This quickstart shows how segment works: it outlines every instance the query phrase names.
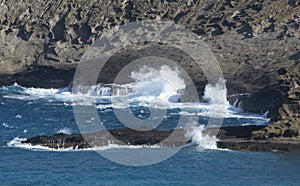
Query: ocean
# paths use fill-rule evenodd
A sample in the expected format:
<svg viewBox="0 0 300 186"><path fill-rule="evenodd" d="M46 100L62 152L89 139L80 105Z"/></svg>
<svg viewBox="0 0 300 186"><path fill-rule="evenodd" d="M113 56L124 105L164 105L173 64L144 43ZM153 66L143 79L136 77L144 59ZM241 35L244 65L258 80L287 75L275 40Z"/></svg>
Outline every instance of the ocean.
<svg viewBox="0 0 300 186"><path fill-rule="evenodd" d="M216 138L202 136L201 130L193 135L193 144L182 148L174 155L163 161L145 166L129 166L120 164L103 157L93 149L78 150L68 149L51 149L44 147L21 144L20 141L36 135L51 135L63 132L68 134L81 132L74 114L74 105L85 103L78 101L87 98L93 98L93 104L106 129L112 129L125 127L114 114L115 109L122 109L129 108L136 118L145 119L151 117L151 106L155 110L162 111L161 104L167 109L160 124L157 128L161 130L182 127L177 125L180 117L198 116L197 127L206 126L210 117L216 117L213 108L221 102L225 104L225 112L221 113L223 119L222 126L251 125L265 125L269 120L266 116L243 112L241 108L230 105L226 99L226 90L220 90L220 87L208 85L204 95L210 99L207 103L177 103L178 91L171 90L165 82L156 81L152 78L137 82L134 88L123 87L118 91L112 92L108 85L101 85L92 87L84 94L74 94L66 88L58 89L26 88L16 84L0 88L0 161L0 185L242 185L300 185L300 154L287 152L242 152L216 148ZM128 105L118 102L112 103L112 97L119 98L126 95L129 100ZM97 149L104 152L112 149L127 148L118 146ZM160 98L160 104L149 105L150 101ZM86 123L92 123L95 118L90 118ZM154 82L156 86L146 86ZM143 148L153 148L151 147L139 147Z"/></svg>

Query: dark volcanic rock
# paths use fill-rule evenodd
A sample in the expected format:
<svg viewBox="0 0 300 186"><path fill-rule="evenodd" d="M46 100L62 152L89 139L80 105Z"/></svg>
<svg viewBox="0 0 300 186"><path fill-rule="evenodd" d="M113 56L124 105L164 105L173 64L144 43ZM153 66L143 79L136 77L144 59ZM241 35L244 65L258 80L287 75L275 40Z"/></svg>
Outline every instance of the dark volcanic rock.
<svg viewBox="0 0 300 186"><path fill-rule="evenodd" d="M245 112L263 114L268 113L266 117L273 118L277 117L278 113L278 108L282 103L281 94L279 90L278 89L278 85L274 85L261 90L256 92L252 94L237 95L229 96L229 102L233 105L240 108Z"/></svg>
<svg viewBox="0 0 300 186"><path fill-rule="evenodd" d="M233 150L252 151L268 152L277 151L300 151L300 143L295 141L276 141L256 140L239 140L234 139L230 140L222 140L218 142L217 143L218 148L230 149Z"/></svg>
<svg viewBox="0 0 300 186"><path fill-rule="evenodd" d="M227 82L228 94L249 93L255 93L249 99L245 97L241 100L246 111L263 113L268 109L272 118L272 123L264 129L253 133L253 139L277 139L286 138L299 140L300 128L299 111L300 93L299 88L300 82L299 78L300 18L300 2L281 0L250 1L246 0L236 1L229 0L213 1L205 0L201 1L185 0L181 1L177 0L172 1L164 0L143 1L121 0L112 1L106 0L99 1L93 0L51 1L12 0L8 1L2 0L0 8L0 85L9 85L15 82L25 86L44 87L65 87L71 83L75 68L86 49L91 44L105 31L115 26L139 20L159 20L166 21L171 20L186 27L203 38L214 53L219 62ZM201 97L206 81L204 74L190 58L175 50L168 50L168 46L146 44L143 48L134 48L120 52L108 61L108 66L104 71L102 83L109 83L119 69L113 67L124 67L129 60L141 57L139 53L154 54L164 53L165 57L172 57L188 71L196 85ZM277 80L277 70L279 70L280 89L276 90ZM81 141L84 147L85 142Z"/></svg>
<svg viewBox="0 0 300 186"><path fill-rule="evenodd" d="M75 65L69 65L65 67L49 66L38 66L34 68L21 72L14 74L7 75L1 74L0 75L0 84L5 85L11 85L15 82L17 82L22 85L26 87L30 87L32 86L48 88L59 87L68 87L73 80L73 78L76 67Z"/></svg>
<svg viewBox="0 0 300 186"><path fill-rule="evenodd" d="M31 138L21 143L29 143L33 145L38 145L45 146L47 147L56 149L61 148L66 148L73 147L75 150L75 147L78 147L80 149L87 148L91 147L90 146L85 140L81 134L73 134L69 135L61 133L51 136L36 136Z"/></svg>
<svg viewBox="0 0 300 186"><path fill-rule="evenodd" d="M266 127L267 126L262 125L258 126L259 125L251 125L247 126L233 126L221 127L217 135L217 138L222 140L225 139L232 139L232 138L236 139L240 138L241 139L250 139L253 131L256 131ZM211 130L213 129L208 129L208 131Z"/></svg>
<svg viewBox="0 0 300 186"><path fill-rule="evenodd" d="M84 136L80 134L62 134L62 133L51 136L36 136L28 139L21 143L29 143L33 145L39 145L57 149L58 148L67 148L80 149L103 146L111 144L124 145L157 145L165 147L183 146L191 141L187 135L185 130L180 129L160 131L158 130L142 131L138 131L130 129L116 129L108 131L112 136L108 136L106 132L101 132L86 134ZM209 128L204 131L204 134L208 135L211 133L216 133L216 130L219 131L217 136L219 140L217 143L218 148L225 148L235 150L262 151L272 151L276 150L285 151L300 151L300 145L299 141L279 141L257 140L251 140L252 132L260 130L267 126L231 126L233 127ZM176 137L169 141L164 140L168 138L176 131Z"/></svg>
<svg viewBox="0 0 300 186"><path fill-rule="evenodd" d="M299 75L300 68L300 64L287 68L282 68L278 70L278 79L280 83L278 88L281 93L279 97L281 100L281 104L274 108L278 112L277 116L273 118L270 124L264 129L253 133L253 139L260 139L283 140L300 140L300 85L300 73Z"/></svg>
<svg viewBox="0 0 300 186"><path fill-rule="evenodd" d="M33 145L37 145L46 146L52 148L67 148L71 147L75 149L75 148L79 148L79 149L92 147L103 146L111 144L124 145L153 145L158 144L158 145L171 147L176 146L181 146L185 144L189 141L185 135L185 131L180 129L176 130L176 139L168 141L163 141L167 138L175 131L171 130L159 131L154 129L149 131L138 131L130 129L115 129L109 131L109 135L104 131L95 133L83 134L69 134L71 135L61 133L51 136L36 136L28 139L21 143L29 143Z"/></svg>

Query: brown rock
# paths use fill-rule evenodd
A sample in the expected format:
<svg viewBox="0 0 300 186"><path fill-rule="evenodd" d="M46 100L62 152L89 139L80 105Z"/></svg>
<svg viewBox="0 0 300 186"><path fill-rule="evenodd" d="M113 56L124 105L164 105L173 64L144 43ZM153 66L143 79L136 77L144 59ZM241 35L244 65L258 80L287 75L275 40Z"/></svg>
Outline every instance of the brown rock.
<svg viewBox="0 0 300 186"><path fill-rule="evenodd" d="M253 132L253 139L262 139L267 138L273 140L280 140L284 139L295 140L299 140L300 138L300 97L296 94L299 89L298 82L300 82L300 78L299 74L300 70L300 64L287 68L282 68L278 70L278 79L280 83L278 88L281 94L280 97L282 102L278 109L278 116L263 130Z"/></svg>
<svg viewBox="0 0 300 186"><path fill-rule="evenodd" d="M2 1L0 8L0 41L2 47L0 51L0 72L1 78L0 85L9 85L16 81L21 85L45 87L49 86L46 82L41 83L31 71L39 71L49 66L54 69L48 79L52 87L59 87L70 83L70 76L74 71L74 67L79 61L86 48L92 43L106 30L115 26L138 20L156 19L161 20L173 20L178 24L184 25L192 31L202 36L207 42L219 61L227 82L229 94L249 92L253 93L276 83L276 70L282 67L289 66L299 61L298 53L299 43L299 4L297 0L293 3L283 0L274 1L270 0L264 1L215 1L193 1L189 0L179 1L134 1L128 0L124 1L118 0L113 2L106 0L100 2L95 0L89 1L78 0L72 1L31 1L27 0L21 1L14 0L10 1ZM194 75L194 79L204 82L205 78L200 71L198 76ZM199 93L202 94L205 83L199 83ZM66 76L54 75L71 70ZM179 60L183 57L173 51ZM186 65L186 68L194 68L195 66Z"/></svg>

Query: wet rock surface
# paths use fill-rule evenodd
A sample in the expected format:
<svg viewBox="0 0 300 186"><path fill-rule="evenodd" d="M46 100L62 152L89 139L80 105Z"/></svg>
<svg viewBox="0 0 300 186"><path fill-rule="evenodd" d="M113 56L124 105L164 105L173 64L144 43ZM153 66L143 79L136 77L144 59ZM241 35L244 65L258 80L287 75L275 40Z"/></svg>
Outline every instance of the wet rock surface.
<svg viewBox="0 0 300 186"><path fill-rule="evenodd" d="M218 148L234 150L245 151L253 151L264 152L283 151L287 151L291 152L296 151L300 151L300 143L296 141L283 141L285 140L277 141L255 140L246 140L232 139L230 140L221 140L221 141L217 143Z"/></svg>
<svg viewBox="0 0 300 186"><path fill-rule="evenodd" d="M77 65L86 49L91 44L105 31L115 26L139 20L170 20L186 27L203 38L214 53L219 62L227 82L228 94L254 93L250 99L244 97L243 104L244 111L263 113L268 110L272 119L270 126L253 133L252 140L262 140L271 139L273 144L277 140L299 140L299 109L299 92L300 32L300 2L295 0L235 1L228 0L214 1L197 1L193 0L173 1L138 1L124 0L110 1L106 0L100 1L93 0L89 1L78 0L66 1L34 1L0 0L0 85L10 85L16 82L23 86L34 87L65 87L70 85ZM102 83L109 83L118 71L117 67L122 67L131 59L141 58L141 53L151 54L164 53L165 57L173 57L191 76L195 83L200 96L202 95L206 81L204 74L191 59L182 53L158 44L123 51L110 59L103 75ZM278 90L277 70L279 74L279 88ZM82 146L86 145L82 140Z"/></svg>
<svg viewBox="0 0 300 186"><path fill-rule="evenodd" d="M112 130L93 133L85 134L69 134L71 135L61 133L51 136L36 136L28 139L21 143L29 143L33 145L39 145L57 149L58 148L69 148L69 147L81 149L93 147L105 146L113 144L114 145L146 145L148 146L153 145L157 145L170 147L177 146L181 146L185 144L189 141L185 135L185 131L180 129L176 130L168 130L160 131L155 129L148 131L140 131L127 128L122 129L116 129ZM175 132L176 136L172 138L171 134ZM170 137L172 139L168 141L163 141Z"/></svg>
<svg viewBox="0 0 300 186"><path fill-rule="evenodd" d="M36 136L28 139L21 143L29 143L32 145L39 145L55 149L64 148L82 149L112 145L144 145L148 146L155 145L161 147L179 147L191 142L185 130L181 129L171 130L165 130L161 131L157 130L143 131L143 132L130 129L115 129L108 131L110 135L109 137L106 132L91 133L82 135L80 134L65 134L61 133L50 136ZM267 126L261 126L251 125L249 126L221 127L220 129L216 128L209 128L204 131L203 134L209 135L209 133L214 133L218 130L218 134L217 136L219 140L217 143L218 148L222 148L236 150L259 151L272 151L276 150L285 151L300 151L300 143L293 141L278 141L256 140L251 140L252 131L257 131L266 127ZM165 140L175 133L176 133L176 137L170 140Z"/></svg>
<svg viewBox="0 0 300 186"><path fill-rule="evenodd" d="M143 131L143 132L130 129L116 129L108 131L111 136L108 136L106 132L100 132L81 135L82 134L65 134L61 133L51 136L36 136L28 139L21 143L29 143L32 145L39 145L55 149L64 148L82 149L112 145L144 145L148 146L155 145L161 147L179 147L191 142L185 130L180 129L159 131L160 130ZM251 125L249 126L221 127L220 129L216 128L209 128L204 131L203 134L209 135L209 133L214 133L218 130L218 138L217 147L222 148L235 150L258 151L273 151L277 150L282 151L300 151L300 143L296 141L278 141L256 140L251 140L252 132L260 130L267 126L261 126ZM176 135L172 140L167 140L175 131Z"/></svg>

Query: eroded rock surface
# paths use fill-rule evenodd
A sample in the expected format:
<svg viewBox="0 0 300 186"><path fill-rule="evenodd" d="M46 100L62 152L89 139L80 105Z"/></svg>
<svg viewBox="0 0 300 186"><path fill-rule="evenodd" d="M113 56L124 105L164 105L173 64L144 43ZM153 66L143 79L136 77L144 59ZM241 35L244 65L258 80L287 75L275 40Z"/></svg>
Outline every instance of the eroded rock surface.
<svg viewBox="0 0 300 186"><path fill-rule="evenodd" d="M145 131L143 132L130 129L116 129L108 131L114 138L108 136L103 132L85 134L84 138L81 134L64 134L62 133L51 136L35 136L24 141L21 143L29 143L32 145L38 145L56 149L70 148L77 149L84 149L94 147L99 147L113 144L118 145L144 145L148 146L155 145L161 147L181 147L191 142L185 130L180 129L160 131L158 130ZM222 127L220 129L214 128L209 128L204 131L204 134L215 133L215 130L219 131L218 136L217 147L222 148L235 150L256 151L300 151L300 145L299 141L283 140L279 141L259 140L255 140L251 139L252 132L263 128L266 126L256 126L244 126ZM165 139L175 132L177 133L176 137L168 141Z"/></svg>
<svg viewBox="0 0 300 186"><path fill-rule="evenodd" d="M299 61L299 24L300 20L299 15L300 10L299 1L292 0L240 1L225 0L215 1L177 0L173 1L165 0L143 1L121 0L113 1L103 0L99 2L95 0L87 1L80 0L62 1L34 1L0 0L0 15L0 72L1 76L0 85L9 85L15 82L28 86L51 87L68 86L73 75L75 68L86 48L92 43L105 31L115 26L138 20L154 19L159 20L172 20L179 24L184 25L192 31L204 37L219 61L227 81L229 93L254 92L276 83L276 71L281 67L289 66ZM36 80L41 79L38 71L49 71L48 80L42 83ZM202 75L196 79L205 79ZM62 74L65 70L71 73ZM199 86L204 87L200 82Z"/></svg>
<svg viewBox="0 0 300 186"><path fill-rule="evenodd" d="M277 112L276 117L274 117L269 125L264 129L253 133L253 139L261 139L280 140L284 139L295 140L300 140L300 80L300 74L299 72L300 68L299 64L292 67L286 68L282 68L278 70L278 79L280 83L279 87L278 87L281 94L280 97L282 103L277 108Z"/></svg>
<svg viewBox="0 0 300 186"><path fill-rule="evenodd" d="M178 0L154 0L148 1L118 0L114 1L106 0L99 1L93 0L89 1L79 0L58 1L0 0L0 85L10 85L16 82L24 86L45 87L67 87L72 80L75 69L87 47L91 44L105 31L115 26L139 20L171 20L186 27L203 38L213 51L220 64L227 82L228 94L247 93L253 93L261 90L265 91L245 107L249 111L262 113L272 107L273 121L266 129L255 134L255 138L266 138L279 139L283 137L299 139L299 132L299 68L293 68L300 63L300 2L296 0L265 0L253 1L243 0L239 1L227 0L216 1ZM197 66L181 53L174 50L173 53L164 53L177 59L186 69L190 69L190 74L195 82L201 96L206 83L203 73L197 70ZM135 59L140 51L158 53L167 49L162 46L148 47L129 52L136 55L129 59ZM277 73L278 69L285 69L280 71L281 87L279 94L283 99L277 100L278 96L273 91L277 84ZM116 66L121 66L123 57L128 56L126 52L109 61ZM110 66L107 71L107 77L113 76ZM112 80L108 78L101 83L106 83ZM276 100L267 96L270 92ZM271 98L272 104L265 98ZM261 104L258 108L257 103Z"/></svg>
<svg viewBox="0 0 300 186"><path fill-rule="evenodd" d="M61 133L50 136L35 136L24 141L21 143L29 143L32 145L39 145L57 149L58 148L76 148L81 149L95 147L104 146L112 144L119 145L156 145L164 147L179 147L191 142L191 135L189 135L189 129L182 129L160 130L154 129L147 131L140 131L127 128L121 129L116 129L85 134L65 134ZM255 131L263 128L266 126L235 126L233 127L209 128L203 131L203 135L210 135L213 133L218 133L217 137L222 140L228 140L232 141L241 140L249 140L253 131Z"/></svg>

